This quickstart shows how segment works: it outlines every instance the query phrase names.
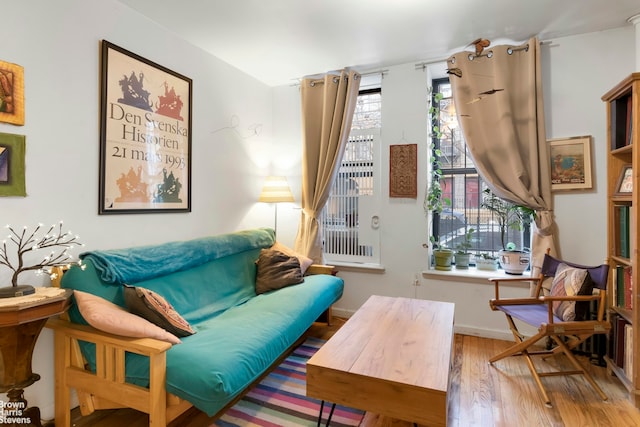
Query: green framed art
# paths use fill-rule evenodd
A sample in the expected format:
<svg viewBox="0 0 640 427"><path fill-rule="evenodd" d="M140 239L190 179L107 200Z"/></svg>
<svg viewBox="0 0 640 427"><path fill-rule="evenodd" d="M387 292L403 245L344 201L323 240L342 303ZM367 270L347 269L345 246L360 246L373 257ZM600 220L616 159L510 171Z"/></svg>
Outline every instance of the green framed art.
<svg viewBox="0 0 640 427"><path fill-rule="evenodd" d="M25 136L23 135L0 133L0 196L26 196L25 179L25 153L26 149Z"/></svg>

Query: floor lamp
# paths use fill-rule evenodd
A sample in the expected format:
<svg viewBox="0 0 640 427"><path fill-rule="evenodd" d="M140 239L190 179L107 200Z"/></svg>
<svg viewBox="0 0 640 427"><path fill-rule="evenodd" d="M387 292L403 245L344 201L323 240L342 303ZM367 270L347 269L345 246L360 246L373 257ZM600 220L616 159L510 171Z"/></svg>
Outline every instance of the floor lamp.
<svg viewBox="0 0 640 427"><path fill-rule="evenodd" d="M269 176L265 179L261 194L260 194L258 202L275 203L275 224L274 231L277 236L277 215L278 203L287 202L294 202L294 198L287 181L286 177L278 176Z"/></svg>

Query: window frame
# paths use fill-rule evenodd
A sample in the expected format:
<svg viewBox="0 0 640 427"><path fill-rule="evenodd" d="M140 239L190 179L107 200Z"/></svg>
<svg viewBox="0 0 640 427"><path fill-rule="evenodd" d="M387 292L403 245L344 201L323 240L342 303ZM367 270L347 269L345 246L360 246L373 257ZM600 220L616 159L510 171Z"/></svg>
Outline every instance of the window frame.
<svg viewBox="0 0 640 427"><path fill-rule="evenodd" d="M447 139L442 133L431 132L431 156L442 172L440 179L451 183L449 190L444 189L444 194L451 202L449 206L445 208L446 214L456 220L457 210L463 210L464 225L459 227L458 232L451 238L447 237L447 232L442 233L446 228L441 220L444 215L436 210L430 212L432 216L431 238L440 243L447 240L454 240L462 235L471 228L475 229L478 234L483 233L490 234L496 232L495 224L491 222L481 222L479 218L487 214L477 214L475 220L469 220L467 212L476 208L480 213L484 190L487 186L483 181L468 153L468 148L455 114L456 123L456 127L459 131L459 142L463 143L465 156L464 167L454 167L452 162L447 162L442 159L442 153L446 151L441 142ZM447 104L453 102L452 97L444 97L439 102L436 95L443 92L442 86L450 86L450 79L447 77L432 79L431 104L440 110L444 100ZM524 222L522 231L506 230L512 238L518 237L522 243L522 248L531 249L530 222ZM480 248L481 243L477 243L470 251L475 256L485 253L497 256L501 248L500 242L496 245L492 238L493 249ZM463 201L463 206L459 207L455 205L457 186L452 183L456 176L462 176L464 180L463 188L464 192ZM438 123L432 122L431 126L437 125L440 130L444 128L442 115L439 115ZM469 182L475 182L476 192L468 193ZM451 151L453 154L454 137L452 132L451 137ZM467 157L472 162L473 166L468 166ZM475 257L472 257L471 265L475 265ZM468 205L474 205L470 209ZM456 250L455 246L450 249Z"/></svg>
<svg viewBox="0 0 640 427"><path fill-rule="evenodd" d="M356 174L371 174L372 183L370 191L363 194L358 192L358 216L361 216L363 197L373 196L373 204L380 204L380 147L381 143L380 139L382 124L382 117L377 121L381 124L377 127L359 127L356 123L352 123L349 139L370 134L372 143L371 152L372 161L354 161L343 158L336 174L336 182L339 177L346 179L352 177L340 170L345 167L349 168L355 162L361 167L369 167L371 170L361 170ZM374 230L375 237L371 245L357 245L357 253L345 253L327 252L328 233L327 212L328 207L331 202L336 183L334 181L327 203L323 209L321 217L321 225L323 244L323 254L326 260L334 264L363 264L378 265L380 261L380 247L378 231ZM382 88L380 84L375 86L359 90L358 97L365 95L380 94L380 107L379 111L381 114L382 96ZM360 236L362 232L361 228L362 222L358 222L355 227L347 227L345 218L345 227L351 236L355 233L356 236ZM352 248L354 245L344 245L343 248ZM348 145L345 150L349 149Z"/></svg>

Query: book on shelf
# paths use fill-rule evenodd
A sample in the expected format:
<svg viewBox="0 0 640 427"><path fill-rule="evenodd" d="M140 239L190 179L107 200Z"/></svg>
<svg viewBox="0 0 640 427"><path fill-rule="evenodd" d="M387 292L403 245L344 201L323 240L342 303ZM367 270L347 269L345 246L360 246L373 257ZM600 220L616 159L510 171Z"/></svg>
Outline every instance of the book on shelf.
<svg viewBox="0 0 640 427"><path fill-rule="evenodd" d="M615 279L615 286L613 290L613 295L614 297L612 303L613 304L618 307L624 307L624 267L620 265L616 266Z"/></svg>
<svg viewBox="0 0 640 427"><path fill-rule="evenodd" d="M618 367L624 368L625 352L625 327L628 323L622 316L618 316L617 319L616 334L614 338L615 340L615 362Z"/></svg>
<svg viewBox="0 0 640 427"><path fill-rule="evenodd" d="M633 220L634 216L634 206L628 206L628 232L627 237L628 235L627 241L628 245L627 250L630 258L632 253L635 248L634 238L636 231L636 225Z"/></svg>
<svg viewBox="0 0 640 427"><path fill-rule="evenodd" d="M633 343L633 326L630 324L625 324L624 329L624 346L625 346L623 370L627 378L632 378L633 372L633 351L632 347Z"/></svg>
<svg viewBox="0 0 640 427"><path fill-rule="evenodd" d="M618 224L618 232L619 246L617 251L620 256L625 258L629 258L630 254L630 219L631 211L629 206L622 205L615 208L616 217Z"/></svg>
<svg viewBox="0 0 640 427"><path fill-rule="evenodd" d="M631 310L633 309L633 304L632 291L633 287L632 276L632 267L624 267L623 273L624 279L624 308Z"/></svg>
<svg viewBox="0 0 640 427"><path fill-rule="evenodd" d="M633 303L632 292L633 288L632 273L632 266L627 266L617 265L615 275L614 300L616 306L622 308L629 310L633 309Z"/></svg>

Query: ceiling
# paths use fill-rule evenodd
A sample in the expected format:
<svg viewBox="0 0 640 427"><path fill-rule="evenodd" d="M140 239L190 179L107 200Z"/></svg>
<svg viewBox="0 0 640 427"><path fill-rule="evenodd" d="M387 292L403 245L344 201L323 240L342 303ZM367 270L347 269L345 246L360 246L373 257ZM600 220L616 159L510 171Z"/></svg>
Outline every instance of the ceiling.
<svg viewBox="0 0 640 427"><path fill-rule="evenodd" d="M640 1L634 0L331 0L119 0L189 42L271 86L290 84L301 77L351 66L363 71L382 68L390 65L439 59L465 48L474 39L481 37L491 40L494 45L506 40L517 42L536 36L543 40L621 27L629 25L628 18L640 13Z"/></svg>

